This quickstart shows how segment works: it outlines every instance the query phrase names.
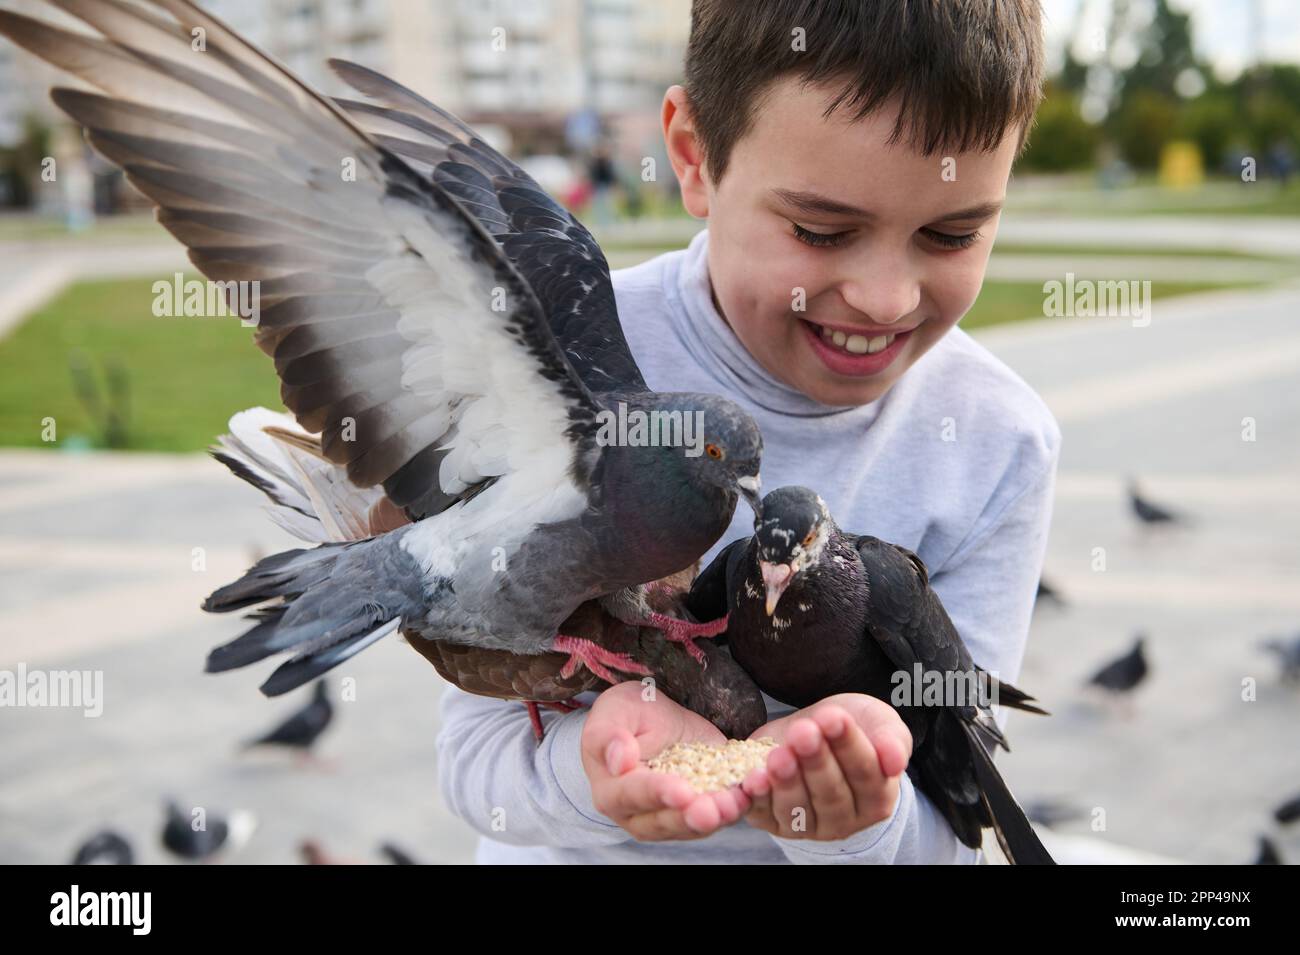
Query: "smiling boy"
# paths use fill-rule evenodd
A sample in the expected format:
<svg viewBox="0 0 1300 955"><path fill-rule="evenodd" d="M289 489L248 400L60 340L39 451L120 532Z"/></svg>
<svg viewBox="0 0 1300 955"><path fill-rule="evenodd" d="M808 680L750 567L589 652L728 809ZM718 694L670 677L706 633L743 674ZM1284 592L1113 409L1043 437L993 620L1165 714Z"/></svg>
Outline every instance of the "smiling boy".
<svg viewBox="0 0 1300 955"><path fill-rule="evenodd" d="M684 84L667 90L662 113L665 141L687 211L709 223L687 248L614 275L619 311L632 351L652 389L721 392L746 406L764 431L764 486L802 484L818 490L841 526L916 550L977 663L1013 683L1018 675L1045 546L1060 439L1055 421L1031 389L956 326L979 293L1011 170L1038 102L1042 68L1040 13L1035 0L820 0L695 0ZM758 732L782 743L742 789L695 797L679 779L650 773L642 762L676 739L719 739L716 729L662 696L650 705L634 682L604 692L588 710L555 717L537 747L522 707L447 689L439 741L441 790L451 808L483 833L479 861L900 863L979 861L904 773L912 742L896 713L882 701L855 694L833 697L796 714L769 700L770 723ZM740 507L729 530L704 559L751 530L752 514Z"/></svg>

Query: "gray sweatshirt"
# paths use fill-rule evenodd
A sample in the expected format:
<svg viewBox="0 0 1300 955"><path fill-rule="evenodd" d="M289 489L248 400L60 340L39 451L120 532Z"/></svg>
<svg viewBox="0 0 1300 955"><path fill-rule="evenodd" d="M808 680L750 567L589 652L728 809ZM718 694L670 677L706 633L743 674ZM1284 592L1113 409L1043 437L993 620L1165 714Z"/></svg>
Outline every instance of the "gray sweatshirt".
<svg viewBox="0 0 1300 955"><path fill-rule="evenodd" d="M763 429L763 489L801 483L819 492L844 530L873 535L912 549L926 562L939 595L977 663L1011 683L1018 677L1047 539L1061 434L1050 412L1032 388L958 327L951 330L879 399L863 407L828 408L774 379L746 351L714 307L708 280L706 230L682 250L613 274L619 314L633 353L650 388L721 393L744 405ZM595 809L578 749L586 712L544 713L546 739L536 745L524 705L471 695L448 686L443 698L437 743L441 794L453 812L482 834L477 856L480 863L974 863L981 855L958 842L946 821L904 773L893 816L840 841L785 840L739 822L703 840L640 844ZM741 505L728 531L704 558L705 564L727 543L752 532L752 514ZM769 714L773 719L791 709L768 699Z"/></svg>

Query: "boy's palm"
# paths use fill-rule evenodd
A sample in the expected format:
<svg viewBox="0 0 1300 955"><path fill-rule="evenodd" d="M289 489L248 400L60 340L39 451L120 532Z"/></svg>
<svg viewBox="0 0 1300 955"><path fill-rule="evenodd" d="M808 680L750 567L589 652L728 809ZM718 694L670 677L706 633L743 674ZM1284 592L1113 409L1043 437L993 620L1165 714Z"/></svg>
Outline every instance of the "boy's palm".
<svg viewBox="0 0 1300 955"><path fill-rule="evenodd" d="M738 788L719 793L699 795L679 776L649 771L645 762L675 742L725 743L726 737L709 721L673 701L663 693L647 691L639 682L628 682L603 691L592 706L582 734L582 759L591 787L595 808L642 841L701 838L739 819L750 803Z"/></svg>

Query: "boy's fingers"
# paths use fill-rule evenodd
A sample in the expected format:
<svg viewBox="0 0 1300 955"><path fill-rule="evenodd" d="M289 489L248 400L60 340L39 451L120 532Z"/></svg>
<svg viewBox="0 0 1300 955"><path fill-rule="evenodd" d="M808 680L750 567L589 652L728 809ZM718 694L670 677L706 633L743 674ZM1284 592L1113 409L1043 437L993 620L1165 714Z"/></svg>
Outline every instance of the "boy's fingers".
<svg viewBox="0 0 1300 955"><path fill-rule="evenodd" d="M895 710L883 704L879 706L873 706L860 727L867 736L878 755L883 754L889 763L881 768L885 774L892 776L902 772L911 756L913 741L910 732ZM896 765L901 756L902 766Z"/></svg>
<svg viewBox="0 0 1300 955"><path fill-rule="evenodd" d="M798 760L792 750L785 744L773 750L768 757L767 770L773 786L771 797L773 809L773 816L782 836L789 837L798 836L815 829L816 819L809 794L804 783Z"/></svg>
<svg viewBox="0 0 1300 955"><path fill-rule="evenodd" d="M750 800L740 789L733 788L709 794L718 808L724 825L729 825L737 821L749 808Z"/></svg>
<svg viewBox="0 0 1300 955"><path fill-rule="evenodd" d="M845 780L855 795L878 784L882 776L877 755L868 737L855 721L850 720L843 734L829 741L830 748L836 759Z"/></svg>
<svg viewBox="0 0 1300 955"><path fill-rule="evenodd" d="M696 796L683 810L675 808L664 809L633 815L623 826L638 839L652 841L696 838L710 834L719 827L736 822L750 806L750 799L737 791L722 791Z"/></svg>
<svg viewBox="0 0 1300 955"><path fill-rule="evenodd" d="M694 834L708 834L718 828L723 822L723 815L717 803L714 799L707 795L696 799L688 805L682 814L683 822Z"/></svg>
<svg viewBox="0 0 1300 955"><path fill-rule="evenodd" d="M597 809L606 815L616 819L666 809L679 811L691 803L694 798L694 792L686 781L676 776L652 772L648 769L640 768L616 778L600 782Z"/></svg>
<svg viewBox="0 0 1300 955"><path fill-rule="evenodd" d="M824 826L852 818L854 811L854 796L837 760L827 743L827 733L843 734L850 717L836 706L815 714L812 718L797 720L787 738L787 743L798 756L805 784L810 795L812 807L820 825Z"/></svg>
<svg viewBox="0 0 1300 955"><path fill-rule="evenodd" d="M752 799L769 797L772 786L771 780L765 767L753 768L741 783L741 790Z"/></svg>
<svg viewBox="0 0 1300 955"><path fill-rule="evenodd" d="M905 770L910 758L912 742L910 733L903 727L885 724L870 734L869 741L877 756L879 769L882 774L889 777L897 776Z"/></svg>
<svg viewBox="0 0 1300 955"><path fill-rule="evenodd" d="M628 730L616 729L598 751L601 755L602 763L609 774L616 777L633 769L639 762L639 745L635 737Z"/></svg>
<svg viewBox="0 0 1300 955"><path fill-rule="evenodd" d="M746 821L753 827L775 834L777 831L772 813L771 798L771 783L765 768L756 768L750 772L742 782L741 789L750 803L746 813Z"/></svg>

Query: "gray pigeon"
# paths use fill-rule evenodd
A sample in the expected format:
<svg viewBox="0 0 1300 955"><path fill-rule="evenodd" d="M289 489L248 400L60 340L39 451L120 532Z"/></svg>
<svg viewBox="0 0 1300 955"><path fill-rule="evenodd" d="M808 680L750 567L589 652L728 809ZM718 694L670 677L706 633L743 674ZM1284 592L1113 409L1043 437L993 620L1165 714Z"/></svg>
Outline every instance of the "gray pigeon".
<svg viewBox="0 0 1300 955"><path fill-rule="evenodd" d="M107 864L120 865L134 865L134 853L130 844L123 836L111 830L105 830L97 833L82 844L76 851L72 864L77 865Z"/></svg>
<svg viewBox="0 0 1300 955"><path fill-rule="evenodd" d="M333 706L329 698L326 681L322 679L315 685L311 701L265 734L246 743L245 748L264 746L281 746L304 755L308 754L321 734L328 728L333 718Z"/></svg>
<svg viewBox="0 0 1300 955"><path fill-rule="evenodd" d="M1136 636L1133 647L1130 651L1099 668L1089 679L1089 684L1114 694L1125 694L1131 692L1147 678L1150 668L1144 652L1147 637L1141 633Z"/></svg>
<svg viewBox="0 0 1300 955"><path fill-rule="evenodd" d="M1261 648L1275 654L1280 661L1282 678L1290 682L1300 682L1300 634L1295 634L1288 636L1279 636L1267 639L1261 644Z"/></svg>
<svg viewBox="0 0 1300 955"><path fill-rule="evenodd" d="M1135 479L1130 478L1128 484L1128 494L1131 509L1140 522L1145 525L1172 524L1184 522L1184 517L1160 505L1156 504L1143 496Z"/></svg>
<svg viewBox="0 0 1300 955"><path fill-rule="evenodd" d="M579 707L570 701L579 694L628 679L616 671L651 675L665 695L710 720L731 738L744 738L768 720L760 691L723 649L714 646L672 642L660 629L622 624L594 600L583 603L561 626L562 633L587 639L623 662L612 670L598 662L580 670L571 667L568 655L554 653L524 655L407 635L407 642L434 666L441 677L468 692L526 703L537 739L545 734L539 706L569 711ZM409 523L378 488L360 489L351 484L342 468L325 459L317 438L302 431L290 416L255 407L234 415L214 454L238 476L264 492L272 502L270 517L292 534L307 541L362 539ZM680 599L696 575L697 564L646 588L647 604L658 613L680 617L685 611Z"/></svg>
<svg viewBox="0 0 1300 955"><path fill-rule="evenodd" d="M257 826L257 819L248 811L234 811L226 818L213 813L206 813L201 825L195 826L196 818L191 814L185 813L175 801L168 801L166 808L166 820L161 836L162 845L172 854L188 861L197 862L215 861L235 853L247 843Z"/></svg>
<svg viewBox="0 0 1300 955"><path fill-rule="evenodd" d="M219 613L257 606L257 625L211 655L210 669L226 669L291 652L262 688L270 696L301 686L400 627L423 637L526 654L558 651L587 666L607 656L596 644L560 633L557 628L585 600L600 598L620 620L658 625L682 642L705 631L652 613L640 586L690 566L727 529L740 493L757 503L761 435L738 405L715 395L649 392L621 333L606 261L588 232L515 165L489 148L458 120L375 73L341 65L344 77L398 107L342 107L322 97L188 0L48 0L92 28L74 33L15 13L0 12L0 33L99 90L54 89L54 102L87 130L88 141L158 206L158 218L189 250L190 259L256 322L255 341L274 360L284 403L358 488L379 486L413 523L363 540L276 553L206 599L205 609Z"/></svg>

